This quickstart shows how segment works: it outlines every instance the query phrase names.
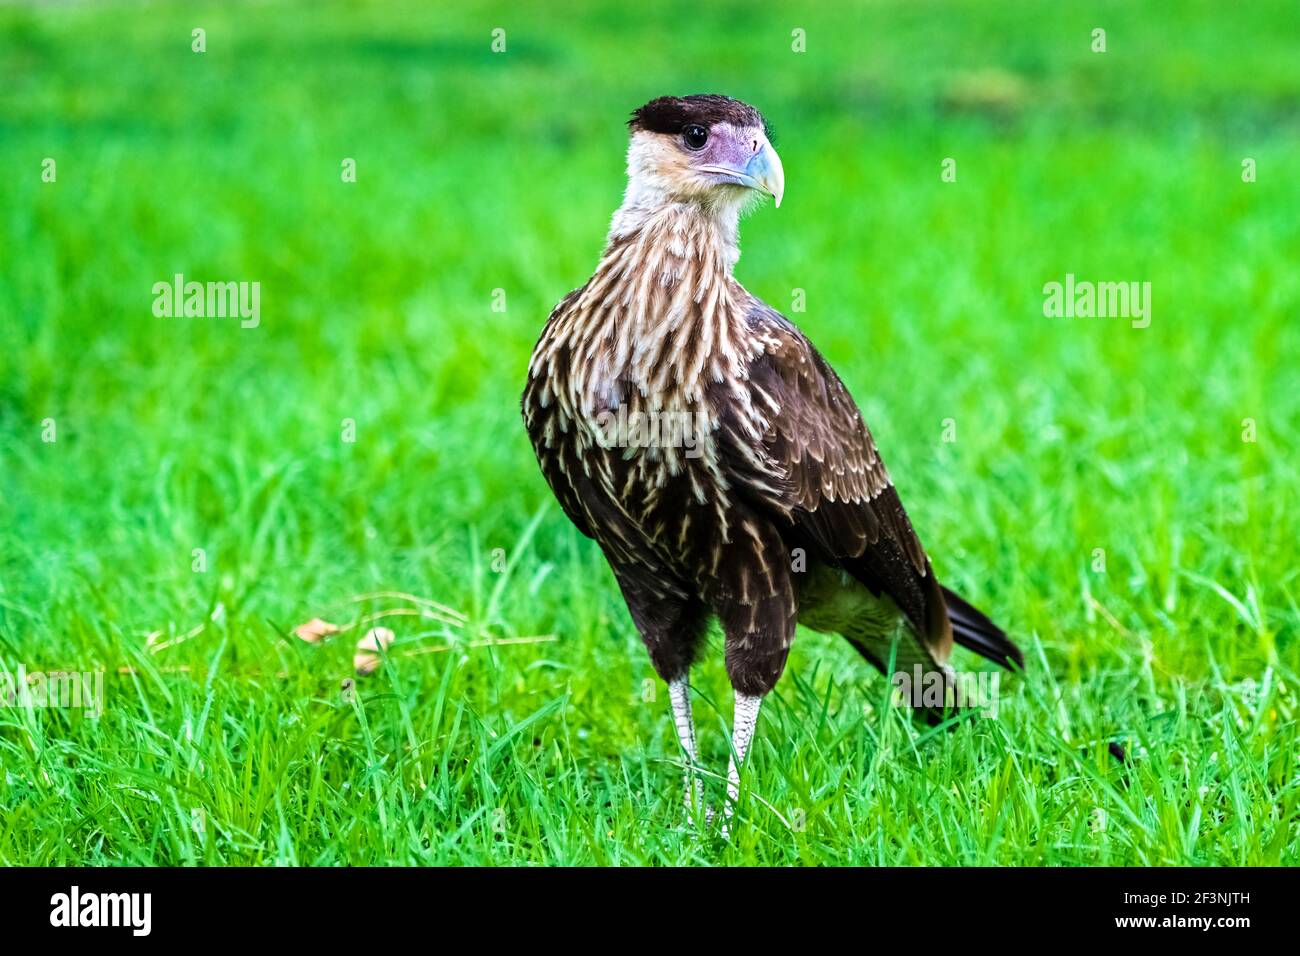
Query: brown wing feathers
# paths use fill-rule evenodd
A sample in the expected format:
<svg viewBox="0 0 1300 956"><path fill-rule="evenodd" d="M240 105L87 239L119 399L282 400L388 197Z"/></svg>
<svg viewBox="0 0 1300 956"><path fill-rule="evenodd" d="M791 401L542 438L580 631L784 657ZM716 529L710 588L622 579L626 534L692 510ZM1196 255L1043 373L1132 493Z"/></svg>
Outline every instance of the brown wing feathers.
<svg viewBox="0 0 1300 956"><path fill-rule="evenodd" d="M844 568L874 592L892 597L917 632L937 649L951 639L940 593L933 585L929 564L857 409L840 380L802 334L775 311L758 305L751 317L764 333L779 338L779 345L758 358L750 368L750 388L769 397L779 411L771 418L764 442L769 472L758 476L745 455L727 455L728 463L744 462L734 475L772 510L783 513L796 535L815 551L813 556ZM731 434L731 447L744 439Z"/></svg>
<svg viewBox="0 0 1300 956"><path fill-rule="evenodd" d="M763 333L781 340L751 366L750 386L778 409L763 440L771 471L757 476L750 461L735 476L787 518L796 537L813 549L814 556L843 568L875 594L890 596L931 652L944 661L953 640L1004 666L1024 664L1022 655L997 626L961 598L941 587L853 400L834 371L798 329L773 310L756 303L750 319Z"/></svg>

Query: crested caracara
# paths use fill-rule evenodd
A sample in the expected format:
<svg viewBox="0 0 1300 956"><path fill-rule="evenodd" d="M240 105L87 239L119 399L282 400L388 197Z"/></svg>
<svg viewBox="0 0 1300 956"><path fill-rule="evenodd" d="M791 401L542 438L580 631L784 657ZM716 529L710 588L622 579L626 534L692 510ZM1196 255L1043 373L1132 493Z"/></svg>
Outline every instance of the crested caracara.
<svg viewBox="0 0 1300 956"><path fill-rule="evenodd" d="M757 109L725 96L656 98L631 114L628 183L594 275L555 307L533 352L522 402L524 418L542 472L568 518L603 549L657 673L667 682L678 735L691 767L698 760L687 677L711 616L717 616L725 636L726 669L736 694L726 814L738 795L739 771L753 736L761 700L782 674L797 624L842 635L880 671L913 673L916 665L951 687L950 651L955 641L1004 666L1024 664L1021 653L989 619L939 584L858 409L837 375L799 329L740 285L731 273L738 258L737 224L743 208L766 192L780 205L784 185L783 168ZM700 794L688 771L687 804Z"/></svg>

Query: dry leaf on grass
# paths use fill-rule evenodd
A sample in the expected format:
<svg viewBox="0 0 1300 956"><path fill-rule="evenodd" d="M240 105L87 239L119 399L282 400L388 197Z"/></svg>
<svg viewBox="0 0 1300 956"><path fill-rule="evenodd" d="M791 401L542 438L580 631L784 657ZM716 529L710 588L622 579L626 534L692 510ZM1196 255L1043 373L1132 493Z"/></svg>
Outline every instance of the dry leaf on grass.
<svg viewBox="0 0 1300 956"><path fill-rule="evenodd" d="M377 670L382 661L381 650L385 650L391 645L395 638L394 632L388 628L377 627L371 629L358 641L357 650L353 660L354 668L359 676L367 676Z"/></svg>
<svg viewBox="0 0 1300 956"><path fill-rule="evenodd" d="M303 641L310 643L319 643L324 637L338 633L340 629L338 626L319 618L315 618L294 628L294 634Z"/></svg>

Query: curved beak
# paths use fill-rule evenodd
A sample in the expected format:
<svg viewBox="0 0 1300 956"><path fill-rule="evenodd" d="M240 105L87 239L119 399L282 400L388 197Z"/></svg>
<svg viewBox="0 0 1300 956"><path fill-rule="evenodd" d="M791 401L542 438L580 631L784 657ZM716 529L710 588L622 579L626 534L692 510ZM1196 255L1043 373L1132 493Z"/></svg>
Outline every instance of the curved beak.
<svg viewBox="0 0 1300 956"><path fill-rule="evenodd" d="M764 140L762 146L748 161L741 177L744 184L772 195L775 207L779 208L784 193L784 178L783 167L779 156L769 142Z"/></svg>
<svg viewBox="0 0 1300 956"><path fill-rule="evenodd" d="M759 148L749 157L741 168L729 165L711 164L697 167L702 171L717 175L724 181L741 185L764 192L774 197L776 208L780 206L784 190L784 175L781 160L772 146L764 137Z"/></svg>

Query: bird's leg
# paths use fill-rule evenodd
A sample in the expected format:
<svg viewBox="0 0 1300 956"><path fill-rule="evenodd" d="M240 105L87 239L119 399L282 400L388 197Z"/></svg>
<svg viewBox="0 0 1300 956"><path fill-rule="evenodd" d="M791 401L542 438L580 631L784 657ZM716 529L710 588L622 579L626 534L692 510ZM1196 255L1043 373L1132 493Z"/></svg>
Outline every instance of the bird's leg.
<svg viewBox="0 0 1300 956"><path fill-rule="evenodd" d="M762 695L749 695L736 690L735 697L732 742L733 752L729 763L727 793L727 800L724 810L724 822L722 832L724 838L728 837L728 824L739 796L740 769L753 738L762 699Z"/></svg>
<svg viewBox="0 0 1300 956"><path fill-rule="evenodd" d="M687 674L669 681L669 689L674 721L681 746L686 753L688 764L684 782L685 802L688 813L694 813L697 807L703 806L703 786L695 771L698 760L695 731Z"/></svg>

